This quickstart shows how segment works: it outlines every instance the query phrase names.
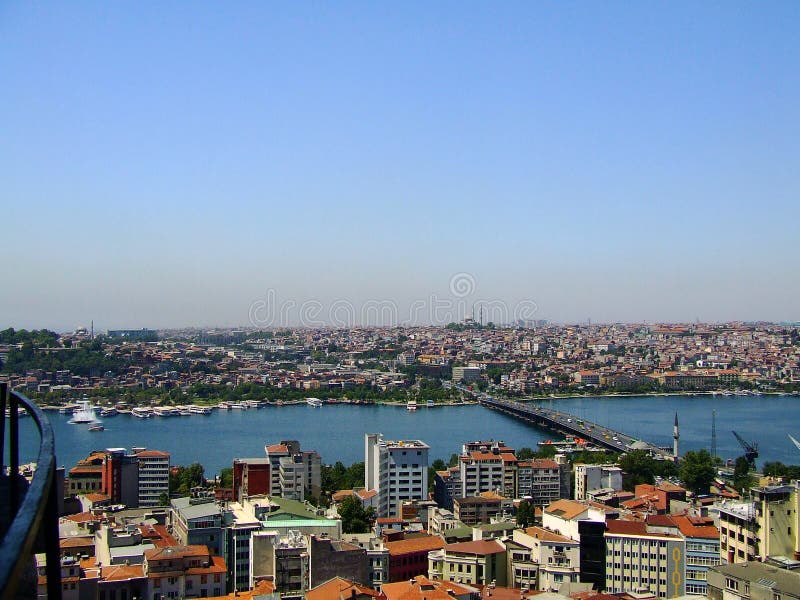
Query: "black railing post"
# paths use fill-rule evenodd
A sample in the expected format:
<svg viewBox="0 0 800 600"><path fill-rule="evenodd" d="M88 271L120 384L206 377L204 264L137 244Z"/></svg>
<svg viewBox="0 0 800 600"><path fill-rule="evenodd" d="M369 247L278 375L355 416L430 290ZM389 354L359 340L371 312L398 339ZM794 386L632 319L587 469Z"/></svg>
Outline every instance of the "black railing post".
<svg viewBox="0 0 800 600"><path fill-rule="evenodd" d="M47 589L48 600L60 600L62 593L60 555L58 520L58 492L55 474L55 459L53 459L50 481L50 487L47 497L47 503L44 516L46 565Z"/></svg>
<svg viewBox="0 0 800 600"><path fill-rule="evenodd" d="M9 400L9 408L10 412L9 421L9 472L10 494L10 505L12 514L16 514L19 506L19 416L18 412L19 408L19 401L15 393L11 393Z"/></svg>
<svg viewBox="0 0 800 600"><path fill-rule="evenodd" d="M8 386L6 382L0 382L0 411L2 411L2 421L0 421L0 469L2 469L4 464L5 438L5 414L7 403L7 388Z"/></svg>

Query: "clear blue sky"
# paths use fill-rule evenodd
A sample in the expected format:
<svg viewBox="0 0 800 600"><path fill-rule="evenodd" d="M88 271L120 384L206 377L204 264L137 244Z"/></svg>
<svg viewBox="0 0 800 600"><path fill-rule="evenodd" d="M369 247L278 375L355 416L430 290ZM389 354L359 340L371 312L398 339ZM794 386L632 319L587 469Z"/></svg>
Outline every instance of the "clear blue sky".
<svg viewBox="0 0 800 600"><path fill-rule="evenodd" d="M464 301L529 299L539 306L535 316L558 321L800 320L800 3L429 2L409 3L56 3L6 2L0 4L0 192L3 209L0 326L70 328L94 320L97 328L248 324L250 306L273 289L281 301L390 300L402 306L431 296L448 297L453 273L468 272L477 286Z"/></svg>

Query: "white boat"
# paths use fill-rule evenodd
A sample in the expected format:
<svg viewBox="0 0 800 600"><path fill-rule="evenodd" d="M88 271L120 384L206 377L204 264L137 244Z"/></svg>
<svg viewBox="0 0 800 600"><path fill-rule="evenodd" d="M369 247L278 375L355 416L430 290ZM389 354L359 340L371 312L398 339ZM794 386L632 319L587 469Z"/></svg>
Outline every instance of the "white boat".
<svg viewBox="0 0 800 600"><path fill-rule="evenodd" d="M101 409L100 414L101 417L108 417L117 415L119 412L116 408L112 407L108 408L105 408Z"/></svg>
<svg viewBox="0 0 800 600"><path fill-rule="evenodd" d="M140 418L151 418L153 415L152 409L145 407L136 407L131 410L131 414L135 417Z"/></svg>
<svg viewBox="0 0 800 600"><path fill-rule="evenodd" d="M190 405L188 408L189 412L193 414L198 414L209 415L212 411L211 407L207 407L194 405Z"/></svg>
<svg viewBox="0 0 800 600"><path fill-rule="evenodd" d="M417 404L416 400L409 400L406 407L407 411L416 411L417 409Z"/></svg>
<svg viewBox="0 0 800 600"><path fill-rule="evenodd" d="M98 420L95 411L96 407L91 405L91 403L87 400L81 400L77 402L78 407L74 410L72 419L68 422L74 424L87 423L92 423Z"/></svg>
<svg viewBox="0 0 800 600"><path fill-rule="evenodd" d="M244 402L248 407L257 409L262 407L263 405L264 404L260 401L256 400L248 400Z"/></svg>
<svg viewBox="0 0 800 600"><path fill-rule="evenodd" d="M317 408L322 407L323 403L321 399L315 398L307 398L306 401L308 405Z"/></svg>
<svg viewBox="0 0 800 600"><path fill-rule="evenodd" d="M434 406L435 404L433 400L432 399L428 399L426 402L426 406L429 407L429 408Z"/></svg>
<svg viewBox="0 0 800 600"><path fill-rule="evenodd" d="M156 416L163 417L171 417L180 415L180 411L173 407L161 406L153 407L153 411Z"/></svg>

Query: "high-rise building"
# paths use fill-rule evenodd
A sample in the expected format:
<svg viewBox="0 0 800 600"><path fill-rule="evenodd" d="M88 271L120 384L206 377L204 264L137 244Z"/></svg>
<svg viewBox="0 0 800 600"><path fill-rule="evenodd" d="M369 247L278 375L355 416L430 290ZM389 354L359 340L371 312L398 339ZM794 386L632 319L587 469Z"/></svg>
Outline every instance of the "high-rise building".
<svg viewBox="0 0 800 600"><path fill-rule="evenodd" d="M103 464L103 471L104 489L109 496L113 504L123 504L130 508L137 508L139 504L139 460L137 456L129 453L125 448L108 448L105 453Z"/></svg>
<svg viewBox="0 0 800 600"><path fill-rule="evenodd" d="M428 487L428 460L429 446L420 440L392 441L384 440L382 434L372 433L365 435L365 486L367 490L376 490L378 494L378 517L400 517L401 507L404 501L426 499Z"/></svg>
<svg viewBox="0 0 800 600"><path fill-rule="evenodd" d="M315 451L301 451L299 442L295 440L289 440L265 447L266 457L269 463L270 477L269 495L303 501L308 495L319 496L321 492L321 456Z"/></svg>
<svg viewBox="0 0 800 600"><path fill-rule="evenodd" d="M166 452L141 448L133 448L134 454L138 460L139 470L138 477L139 507L159 506L162 494L169 494L170 454Z"/></svg>

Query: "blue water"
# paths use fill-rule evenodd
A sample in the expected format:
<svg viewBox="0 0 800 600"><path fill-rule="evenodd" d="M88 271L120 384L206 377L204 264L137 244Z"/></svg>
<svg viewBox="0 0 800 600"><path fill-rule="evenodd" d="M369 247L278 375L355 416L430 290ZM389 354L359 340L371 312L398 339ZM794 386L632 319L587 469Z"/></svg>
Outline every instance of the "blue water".
<svg viewBox="0 0 800 600"><path fill-rule="evenodd" d="M423 407L410 414L403 406L370 406L330 405L315 409L304 404L244 410L214 411L211 415L142 419L121 415L104 419L105 432L89 432L85 425L68 424L69 415L47 412L55 432L58 463L69 468L93 449L141 446L171 452L173 465L201 462L210 476L231 465L234 457L264 457L264 445L284 439L298 439L304 449L317 449L326 464L341 460L345 465L364 460L364 433L381 432L389 439L421 439L431 446L431 460L440 457L445 460L467 440L500 438L513 447L535 447L538 441L554 437L552 433L527 426L505 415L477 406ZM759 464L767 460L777 460L789 464L800 464L800 454L787 437L788 432L800 438L800 398L768 396L756 397L671 396L626 398L584 398L549 400L542 403L663 446L671 446L674 412L678 412L680 424L680 451L711 447L711 410L716 409L717 451L724 458L740 456L742 452L731 432L735 430L747 440L758 442L761 452ZM39 436L29 419L22 419L22 461L34 460Z"/></svg>

